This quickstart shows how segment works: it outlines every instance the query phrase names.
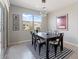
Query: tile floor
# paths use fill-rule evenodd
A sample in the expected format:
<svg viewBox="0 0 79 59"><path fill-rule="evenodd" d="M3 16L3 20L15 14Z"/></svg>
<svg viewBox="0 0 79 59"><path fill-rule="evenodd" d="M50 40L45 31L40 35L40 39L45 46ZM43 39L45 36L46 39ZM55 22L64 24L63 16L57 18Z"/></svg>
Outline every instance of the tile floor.
<svg viewBox="0 0 79 59"><path fill-rule="evenodd" d="M27 43L23 43L18 45L16 45L9 47L7 52L6 57L5 59L38 59L38 57L34 55L33 56L34 52L32 55L32 52L30 51L30 47L29 49L27 46L28 41ZM78 52L77 47L64 43L64 47L65 47L73 49L74 53L67 59L78 59ZM35 50L33 49L31 49L31 50Z"/></svg>

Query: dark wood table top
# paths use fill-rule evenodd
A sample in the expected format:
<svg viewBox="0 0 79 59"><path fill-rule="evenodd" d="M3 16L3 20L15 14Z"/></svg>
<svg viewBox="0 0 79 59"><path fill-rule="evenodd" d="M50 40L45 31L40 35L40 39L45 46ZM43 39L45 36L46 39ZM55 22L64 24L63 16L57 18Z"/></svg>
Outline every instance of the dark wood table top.
<svg viewBox="0 0 79 59"><path fill-rule="evenodd" d="M56 35L52 33L40 32L39 32L35 34L42 38L47 39L56 38L54 37L59 37L61 35L57 34L59 35Z"/></svg>

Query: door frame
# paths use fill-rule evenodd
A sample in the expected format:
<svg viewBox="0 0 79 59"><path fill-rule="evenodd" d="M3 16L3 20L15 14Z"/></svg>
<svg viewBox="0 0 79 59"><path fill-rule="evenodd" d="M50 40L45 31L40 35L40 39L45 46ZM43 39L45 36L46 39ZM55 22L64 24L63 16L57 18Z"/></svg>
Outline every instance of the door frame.
<svg viewBox="0 0 79 59"><path fill-rule="evenodd" d="M6 5L5 7L0 1L1 14L1 58L5 58L3 57L5 56L8 45L8 14L7 16L8 13Z"/></svg>

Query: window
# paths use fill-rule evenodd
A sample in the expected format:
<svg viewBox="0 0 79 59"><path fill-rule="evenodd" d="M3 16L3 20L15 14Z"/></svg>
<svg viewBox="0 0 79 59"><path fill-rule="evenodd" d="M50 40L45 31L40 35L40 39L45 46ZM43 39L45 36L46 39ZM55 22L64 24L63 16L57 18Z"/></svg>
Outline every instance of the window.
<svg viewBox="0 0 79 59"><path fill-rule="evenodd" d="M40 32L41 26L42 19L41 16L34 16L34 30L39 30Z"/></svg>
<svg viewBox="0 0 79 59"><path fill-rule="evenodd" d="M22 17L23 25L22 23L23 29L23 30L27 31L34 30L39 30L40 32L41 27L42 17L37 15L25 14L23 14Z"/></svg>

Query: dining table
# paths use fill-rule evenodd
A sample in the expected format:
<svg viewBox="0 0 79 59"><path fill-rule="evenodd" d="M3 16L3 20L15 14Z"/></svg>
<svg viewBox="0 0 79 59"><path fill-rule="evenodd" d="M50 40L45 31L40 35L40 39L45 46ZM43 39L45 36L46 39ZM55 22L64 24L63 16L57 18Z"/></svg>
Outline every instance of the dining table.
<svg viewBox="0 0 79 59"><path fill-rule="evenodd" d="M46 44L46 59L49 59L49 41L53 40L57 40L55 39L61 35L57 35L52 33L43 32L39 32L35 34L37 35L35 36L37 36L41 39L45 40ZM63 37L60 42L61 43L60 47L62 52L63 50Z"/></svg>

